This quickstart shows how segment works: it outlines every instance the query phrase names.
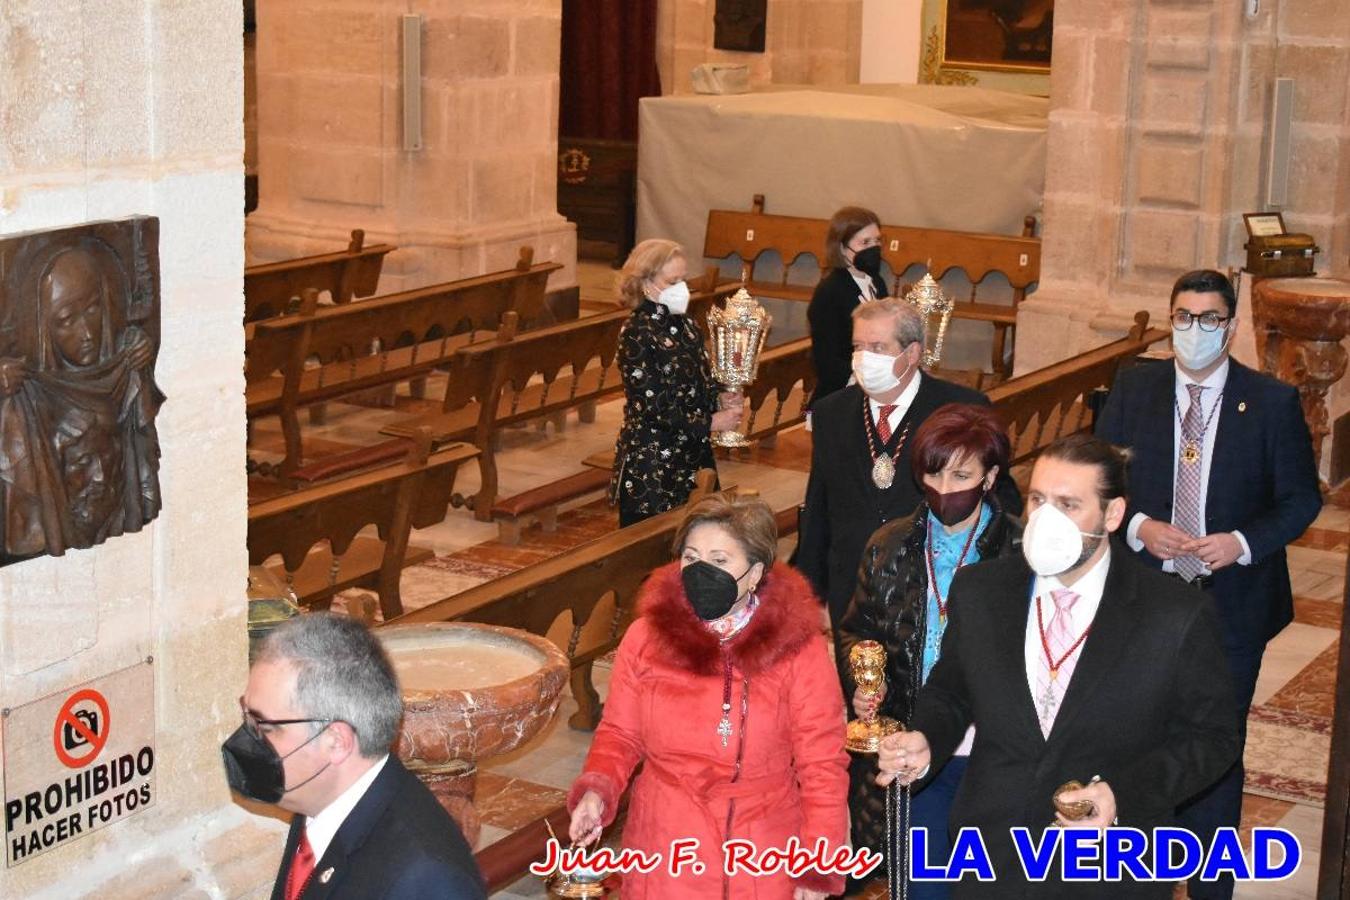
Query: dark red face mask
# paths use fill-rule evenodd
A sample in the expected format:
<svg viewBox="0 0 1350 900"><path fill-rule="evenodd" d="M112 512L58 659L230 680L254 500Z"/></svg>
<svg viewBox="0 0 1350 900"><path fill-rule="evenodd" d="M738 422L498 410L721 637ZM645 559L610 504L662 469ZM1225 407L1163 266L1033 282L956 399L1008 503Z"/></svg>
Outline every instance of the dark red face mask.
<svg viewBox="0 0 1350 900"><path fill-rule="evenodd" d="M975 486L964 490L942 493L925 483L923 486L926 502L936 518L945 526L950 527L962 522L976 509L986 490L985 483L982 481Z"/></svg>

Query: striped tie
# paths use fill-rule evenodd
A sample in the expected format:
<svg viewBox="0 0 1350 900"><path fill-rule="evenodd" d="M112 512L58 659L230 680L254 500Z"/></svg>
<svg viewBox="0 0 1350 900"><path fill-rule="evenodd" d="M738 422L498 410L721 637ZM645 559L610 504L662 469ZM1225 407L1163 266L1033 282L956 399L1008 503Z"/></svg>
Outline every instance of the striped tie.
<svg viewBox="0 0 1350 900"><path fill-rule="evenodd" d="M1189 462L1182 458L1177 462L1173 524L1193 537L1204 535L1203 514L1200 503L1202 466L1205 435L1205 424L1202 411L1201 394L1206 388L1197 384L1186 384L1191 401L1182 421L1181 444L1183 450L1192 443L1199 452L1199 457ZM1178 556L1173 560L1176 573L1189 582L1203 574L1203 564L1196 556Z"/></svg>

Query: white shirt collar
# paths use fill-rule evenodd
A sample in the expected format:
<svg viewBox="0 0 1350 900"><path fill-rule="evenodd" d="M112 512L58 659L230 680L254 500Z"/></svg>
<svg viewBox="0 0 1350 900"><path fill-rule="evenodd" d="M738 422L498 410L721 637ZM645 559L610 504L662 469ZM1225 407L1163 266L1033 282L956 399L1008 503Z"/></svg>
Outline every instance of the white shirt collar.
<svg viewBox="0 0 1350 900"><path fill-rule="evenodd" d="M316 861L321 860L339 829L354 808L358 804L390 757L386 754L374 764L324 809L305 823L306 833Z"/></svg>
<svg viewBox="0 0 1350 900"><path fill-rule="evenodd" d="M913 376L894 402L895 409L892 413L891 422L898 423L907 413L918 392L923 372L917 366ZM881 404L869 396L870 410L875 423L880 414Z"/></svg>
<svg viewBox="0 0 1350 900"><path fill-rule="evenodd" d="M1178 365L1174 363L1179 393L1184 391L1183 386L1189 384L1199 384L1212 390L1214 396L1225 387L1230 367L1230 357L1225 356L1223 362L1203 380L1198 382L1188 374Z"/></svg>

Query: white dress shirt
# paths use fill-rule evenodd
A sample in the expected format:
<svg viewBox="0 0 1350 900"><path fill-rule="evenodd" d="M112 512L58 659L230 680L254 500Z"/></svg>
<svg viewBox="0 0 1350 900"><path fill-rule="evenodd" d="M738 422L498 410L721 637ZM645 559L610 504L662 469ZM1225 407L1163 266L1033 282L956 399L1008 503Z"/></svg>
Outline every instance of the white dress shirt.
<svg viewBox="0 0 1350 900"><path fill-rule="evenodd" d="M324 809L306 822L305 832L313 852L316 865L323 857L336 833L354 808L365 794L388 760L388 754L386 754Z"/></svg>
<svg viewBox="0 0 1350 900"><path fill-rule="evenodd" d="M1037 613L1038 602L1042 611L1041 618L1047 631L1056 609L1051 592L1065 587L1057 577L1037 576L1034 582L1025 635L1024 651L1028 686L1034 700L1037 694L1037 682L1045 655ZM1066 588L1078 594L1079 598L1070 611L1070 633L1077 637L1091 626L1101 602L1110 562L1109 543L1101 559L1072 585ZM1076 647L1070 657L1076 660L1083 650L1084 641Z"/></svg>
<svg viewBox="0 0 1350 900"><path fill-rule="evenodd" d="M857 285L859 290L860 298L861 302L870 302L877 299L874 283L871 276L849 265L847 270Z"/></svg>
<svg viewBox="0 0 1350 900"><path fill-rule="evenodd" d="M916 367L913 377L893 403L894 407L888 418L888 424L892 435L896 434L900 423L910 408L919 389L922 372ZM869 396L870 413L874 424L879 421L881 404Z"/></svg>
<svg viewBox="0 0 1350 900"><path fill-rule="evenodd" d="M1202 446L1199 492L1200 523L1204 527L1207 493L1214 447L1221 410L1215 408L1221 401L1230 367L1229 360L1225 359L1205 380L1198 382L1185 373L1180 367L1176 367L1175 400L1172 423L1174 436L1173 460L1174 510L1176 503L1175 491L1176 471L1182 449L1182 422L1190 407L1190 393L1186 385L1198 383L1207 389L1201 393L1201 418L1206 425ZM1126 529L1126 539L1129 546L1137 552L1145 548L1138 536L1139 527L1150 518L1142 513L1135 513ZM1241 565L1250 565L1251 551L1245 538L1239 531L1232 532L1241 544L1242 552L1236 562ZM1174 572L1176 567L1171 559L1163 561L1163 571ZM1209 569L1205 566L1204 573L1209 575Z"/></svg>

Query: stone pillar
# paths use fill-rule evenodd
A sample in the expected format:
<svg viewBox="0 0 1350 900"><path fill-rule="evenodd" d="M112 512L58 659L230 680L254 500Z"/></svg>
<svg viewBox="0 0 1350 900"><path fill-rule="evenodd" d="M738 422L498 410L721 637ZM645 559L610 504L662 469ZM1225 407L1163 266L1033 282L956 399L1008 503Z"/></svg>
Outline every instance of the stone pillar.
<svg viewBox="0 0 1350 900"><path fill-rule="evenodd" d="M246 676L244 409L242 376L242 25L240 0L99 0L11 0L0 5L0 44L6 64L0 112L0 233L9 234L140 214L159 216L162 331L155 378L169 398L156 419L161 446L162 512L147 528L94 548L0 567L0 707L17 707L153 657L156 789L152 806L0 872L0 896L34 898L97 896L105 898L245 896L267 883L281 847L281 824L248 815L232 804L223 777L218 744L239 722L236 700Z"/></svg>
<svg viewBox="0 0 1350 900"><path fill-rule="evenodd" d="M768 0L765 53L727 51L713 48L715 0L659 0L657 55L663 95L692 93L690 70L701 63L739 64L748 66L752 85L783 84L854 84L859 82L862 39L862 0Z"/></svg>
<svg viewBox="0 0 1350 900"><path fill-rule="evenodd" d="M536 260L556 260L565 266L550 282L550 290L576 285L575 227L556 212L556 170L561 0L257 0L257 58L260 206L248 221L249 261L273 260L340 248L352 228L364 228L369 241L392 242L401 249L386 260L381 291L398 290L507 268L515 263L520 245L533 244ZM424 145L419 151L402 150L401 15L422 14L422 105Z"/></svg>
<svg viewBox="0 0 1350 900"><path fill-rule="evenodd" d="M1283 211L1290 230L1311 231L1337 252L1344 241L1346 212L1334 213L1334 199L1350 187L1337 162L1350 146L1346 141L1347 21L1344 0L1317 3L1265 2L1255 20L1246 20L1240 3L1217 0L1059 0L1056 8L1041 284L1019 314L1017 361L1019 373L1038 368L1121 335L1135 309L1148 309L1156 319L1165 312L1169 287L1179 273L1194 268L1236 268L1242 264L1245 233L1241 213L1264 209L1264 169L1272 79L1284 75L1298 78L1290 199ZM1326 266L1336 273L1346 264L1338 258Z"/></svg>

